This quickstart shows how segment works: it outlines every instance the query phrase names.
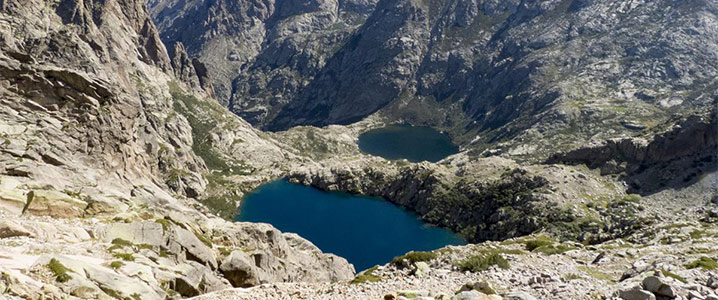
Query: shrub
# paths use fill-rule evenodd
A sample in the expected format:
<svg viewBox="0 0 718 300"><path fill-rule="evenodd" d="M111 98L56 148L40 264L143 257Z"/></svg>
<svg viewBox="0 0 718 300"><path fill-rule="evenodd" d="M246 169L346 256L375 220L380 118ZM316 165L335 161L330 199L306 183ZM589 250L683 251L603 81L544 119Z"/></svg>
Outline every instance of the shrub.
<svg viewBox="0 0 718 300"><path fill-rule="evenodd" d="M467 259L456 264L462 271L466 271L477 272L488 270L492 266L496 266L503 269L507 269L510 268L510 264L503 256L498 253L488 253L490 254L473 256Z"/></svg>
<svg viewBox="0 0 718 300"><path fill-rule="evenodd" d="M437 254L433 252L413 251L401 256L396 257L392 260L392 264L397 265L402 264L403 260L407 260L411 264L422 261L429 261L436 258Z"/></svg>
<svg viewBox="0 0 718 300"><path fill-rule="evenodd" d="M542 253L548 255L559 254L573 249L575 248L567 245L559 244L557 245L553 245L541 246L537 248L536 248L531 252L535 252Z"/></svg>
<svg viewBox="0 0 718 300"><path fill-rule="evenodd" d="M534 240L530 240L525 242L525 247L527 251L533 251L536 249L543 247L551 246L553 245L553 241L545 239L536 239Z"/></svg>
<svg viewBox="0 0 718 300"><path fill-rule="evenodd" d="M109 266L113 269L117 270L118 269L125 265L124 264L123 262L118 260L119 261L115 261L111 262Z"/></svg>

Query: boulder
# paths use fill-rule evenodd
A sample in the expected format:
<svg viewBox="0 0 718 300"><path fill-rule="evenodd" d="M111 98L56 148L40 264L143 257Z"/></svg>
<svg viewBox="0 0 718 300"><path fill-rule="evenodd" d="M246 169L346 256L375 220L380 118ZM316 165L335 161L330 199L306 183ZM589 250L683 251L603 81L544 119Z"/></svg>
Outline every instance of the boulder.
<svg viewBox="0 0 718 300"><path fill-rule="evenodd" d="M252 263L252 259L247 254L240 250L234 250L229 256L225 258L220 266L220 271L229 282L235 287L251 287L260 284L259 275L256 268Z"/></svg>
<svg viewBox="0 0 718 300"><path fill-rule="evenodd" d="M414 263L414 268L412 272L413 275L417 277L423 277L427 275L430 271L431 270L429 266L426 262L421 261L419 262Z"/></svg>
<svg viewBox="0 0 718 300"><path fill-rule="evenodd" d="M472 291L462 291L458 293L451 298L453 300L488 300L501 299L501 297L494 295L487 295L482 293L475 290L470 290Z"/></svg>
<svg viewBox="0 0 718 300"><path fill-rule="evenodd" d="M620 299L629 300L656 300L656 298L654 294L649 291L643 290L637 287L629 290L618 291L618 296Z"/></svg>
<svg viewBox="0 0 718 300"><path fill-rule="evenodd" d="M489 282L485 280L481 280L476 282L464 284L459 291L459 292L464 291L468 291L475 290L485 294L491 295L496 293L495 291Z"/></svg>
<svg viewBox="0 0 718 300"><path fill-rule="evenodd" d="M12 189L7 189L0 186L0 210L6 210L12 213L17 214L21 213L23 208L25 205L26 196L16 190Z"/></svg>
<svg viewBox="0 0 718 300"><path fill-rule="evenodd" d="M718 289L718 276L715 276L717 275L711 273L709 276L708 280L706 282L706 286L713 289Z"/></svg>
<svg viewBox="0 0 718 300"><path fill-rule="evenodd" d="M12 221L8 220L0 220L0 238L4 238L22 236L32 236L32 233L22 226Z"/></svg>
<svg viewBox="0 0 718 300"><path fill-rule="evenodd" d="M661 279L655 276L650 276L643 279L642 285L644 289L653 293L657 296L667 297L671 299L675 298L678 295L674 288L664 283L663 283Z"/></svg>
<svg viewBox="0 0 718 300"><path fill-rule="evenodd" d="M214 270L218 267L215 255L212 249L206 245L193 233L185 229L174 226L172 228L173 233L167 238L169 239L168 244L171 251L180 252L183 248L186 254L186 258L209 266Z"/></svg>
<svg viewBox="0 0 718 300"><path fill-rule="evenodd" d="M55 217L59 218L82 217L87 206L87 202L72 197L64 193L52 190L34 190L27 194L27 201L23 209L23 213L30 213L34 215Z"/></svg>
<svg viewBox="0 0 718 300"><path fill-rule="evenodd" d="M512 292L506 295L505 299L508 300L536 300L536 298L528 294L529 293L522 292L518 291L520 292Z"/></svg>

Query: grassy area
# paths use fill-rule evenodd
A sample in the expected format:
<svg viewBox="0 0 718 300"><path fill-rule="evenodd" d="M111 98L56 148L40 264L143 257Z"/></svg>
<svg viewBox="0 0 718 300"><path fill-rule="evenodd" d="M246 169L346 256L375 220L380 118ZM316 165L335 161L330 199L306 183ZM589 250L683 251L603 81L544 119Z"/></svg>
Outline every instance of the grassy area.
<svg viewBox="0 0 718 300"><path fill-rule="evenodd" d="M575 249L575 247L560 243L556 240L549 237L542 235L538 235L540 236L522 238L510 243L517 243L524 244L525 249L530 252L539 253L550 255L563 253L567 251Z"/></svg>
<svg viewBox="0 0 718 300"><path fill-rule="evenodd" d="M718 269L718 262L711 258L706 256L703 256L696 260L687 264L686 265L685 267L689 269L700 268L704 269L705 270L713 270Z"/></svg>
<svg viewBox="0 0 718 300"><path fill-rule="evenodd" d="M396 265L400 265L405 259L411 264L422 261L429 261L433 259L437 258L437 254L432 252L417 251L413 251L401 256L396 257L392 260L392 264Z"/></svg>
<svg viewBox="0 0 718 300"><path fill-rule="evenodd" d="M131 248L136 252L140 250L141 249L145 249L152 250L155 248L151 245L145 244L134 244L131 242L120 238L116 238L111 241L112 246L108 247L108 251L112 251L118 249L120 249L126 247Z"/></svg>
<svg viewBox="0 0 718 300"><path fill-rule="evenodd" d="M208 238L203 235L196 232L194 232L195 236L203 243L207 246L211 248L213 247L213 245L212 241L208 239Z"/></svg>
<svg viewBox="0 0 718 300"><path fill-rule="evenodd" d="M132 253L113 253L112 256L116 258L121 259L125 261L134 261L135 259Z"/></svg>
<svg viewBox="0 0 718 300"><path fill-rule="evenodd" d="M478 272L488 270L491 266L496 266L503 269L507 269L510 268L510 263L500 254L495 252L493 253L485 254L473 256L466 259L455 264L457 266L463 271Z"/></svg>
<svg viewBox="0 0 718 300"><path fill-rule="evenodd" d="M595 268L593 268L586 266L579 266L578 268L592 277L596 279L605 281L614 283L615 281L614 279L610 274L604 273Z"/></svg>
<svg viewBox="0 0 718 300"><path fill-rule="evenodd" d="M351 284L359 284L369 282L377 282L382 280L383 279L379 276L374 275L374 273L377 269L377 267L375 266L358 274L351 282Z"/></svg>
<svg viewBox="0 0 718 300"><path fill-rule="evenodd" d="M664 269L660 269L661 272L664 276L673 278L683 283L687 283L687 280L684 278L676 274L671 272Z"/></svg>

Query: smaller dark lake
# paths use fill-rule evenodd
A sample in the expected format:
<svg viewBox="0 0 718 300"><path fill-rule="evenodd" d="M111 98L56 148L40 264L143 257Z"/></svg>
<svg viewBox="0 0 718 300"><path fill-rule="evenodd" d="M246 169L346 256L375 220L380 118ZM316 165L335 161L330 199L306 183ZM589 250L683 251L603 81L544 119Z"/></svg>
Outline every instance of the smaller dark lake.
<svg viewBox="0 0 718 300"><path fill-rule="evenodd" d="M418 215L394 205L382 199L360 196L337 192L327 192L311 187L290 183L285 180L278 180L263 185L247 196L242 203L236 221L259 222L270 223L283 232L294 232L311 241L323 251L344 257L359 271L391 261L393 257L398 256L410 251L423 251L437 249L447 245L460 245L466 243L462 238L448 230L428 225L419 219Z"/></svg>
<svg viewBox="0 0 718 300"><path fill-rule="evenodd" d="M370 130L361 134L358 139L358 145L361 150L366 153L392 160L397 159L406 159L412 162L418 162L423 161L436 162L448 156L459 152L458 147L452 143L450 139L447 135L429 127L405 125L391 125L384 127Z"/></svg>

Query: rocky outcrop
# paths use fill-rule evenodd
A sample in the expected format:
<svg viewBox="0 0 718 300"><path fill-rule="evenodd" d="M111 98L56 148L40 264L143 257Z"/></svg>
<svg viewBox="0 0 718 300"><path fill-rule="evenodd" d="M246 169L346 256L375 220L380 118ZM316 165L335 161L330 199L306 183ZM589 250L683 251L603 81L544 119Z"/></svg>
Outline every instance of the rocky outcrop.
<svg viewBox="0 0 718 300"><path fill-rule="evenodd" d="M688 116L666 124L670 128L664 132L643 138L631 138L607 140L597 145L590 145L565 153L559 153L550 158L547 163L585 164L590 168L599 168L602 175L618 174L636 191L646 194L670 187L680 187L692 184L705 173L715 172L718 160L718 123L715 110L707 114Z"/></svg>
<svg viewBox="0 0 718 300"><path fill-rule="evenodd" d="M498 240L530 234L539 231L548 231L560 237L588 243L597 243L615 238L629 235L649 223L649 219L638 213L643 208L637 203L620 200L623 195L601 190L605 188L600 179L591 178L575 170L556 167L519 167L512 161L499 158L488 158L466 161L456 157L456 165L422 163L401 167L380 162L375 164L370 161L348 162L344 160L323 162L325 165L296 169L288 175L290 181L317 187L321 189L377 196L418 213L424 221L447 228L459 233L471 242ZM607 202L577 210L574 205L575 201L592 201L586 198L588 193L602 195ZM564 176L571 176L577 185L568 185ZM581 191L589 187L593 190Z"/></svg>
<svg viewBox="0 0 718 300"><path fill-rule="evenodd" d="M214 91L207 74L207 67L197 59L190 59L182 43L178 42L174 46L170 54L172 58L171 63L174 73L175 78L185 83L190 87L198 91L202 91L206 92L208 97L214 98Z"/></svg>
<svg viewBox="0 0 718 300"><path fill-rule="evenodd" d="M252 277L242 280L235 277L234 286L244 286L254 281L262 283L298 281L318 282L327 281L341 281L351 279L354 274L354 267L347 263L346 259L330 254L324 254L310 242L294 234L281 232L267 224L239 223L235 225L223 228L215 233L229 238L233 247L241 247L244 255L231 254L229 260L225 259L221 264L225 266L222 270L225 274L238 275L237 271L246 273ZM248 257L254 268L246 269L241 260Z"/></svg>
<svg viewBox="0 0 718 300"><path fill-rule="evenodd" d="M244 288L259 285L260 283L258 272L251 259L247 254L242 251L233 251L221 264L220 269L223 274L234 287L242 287Z"/></svg>

